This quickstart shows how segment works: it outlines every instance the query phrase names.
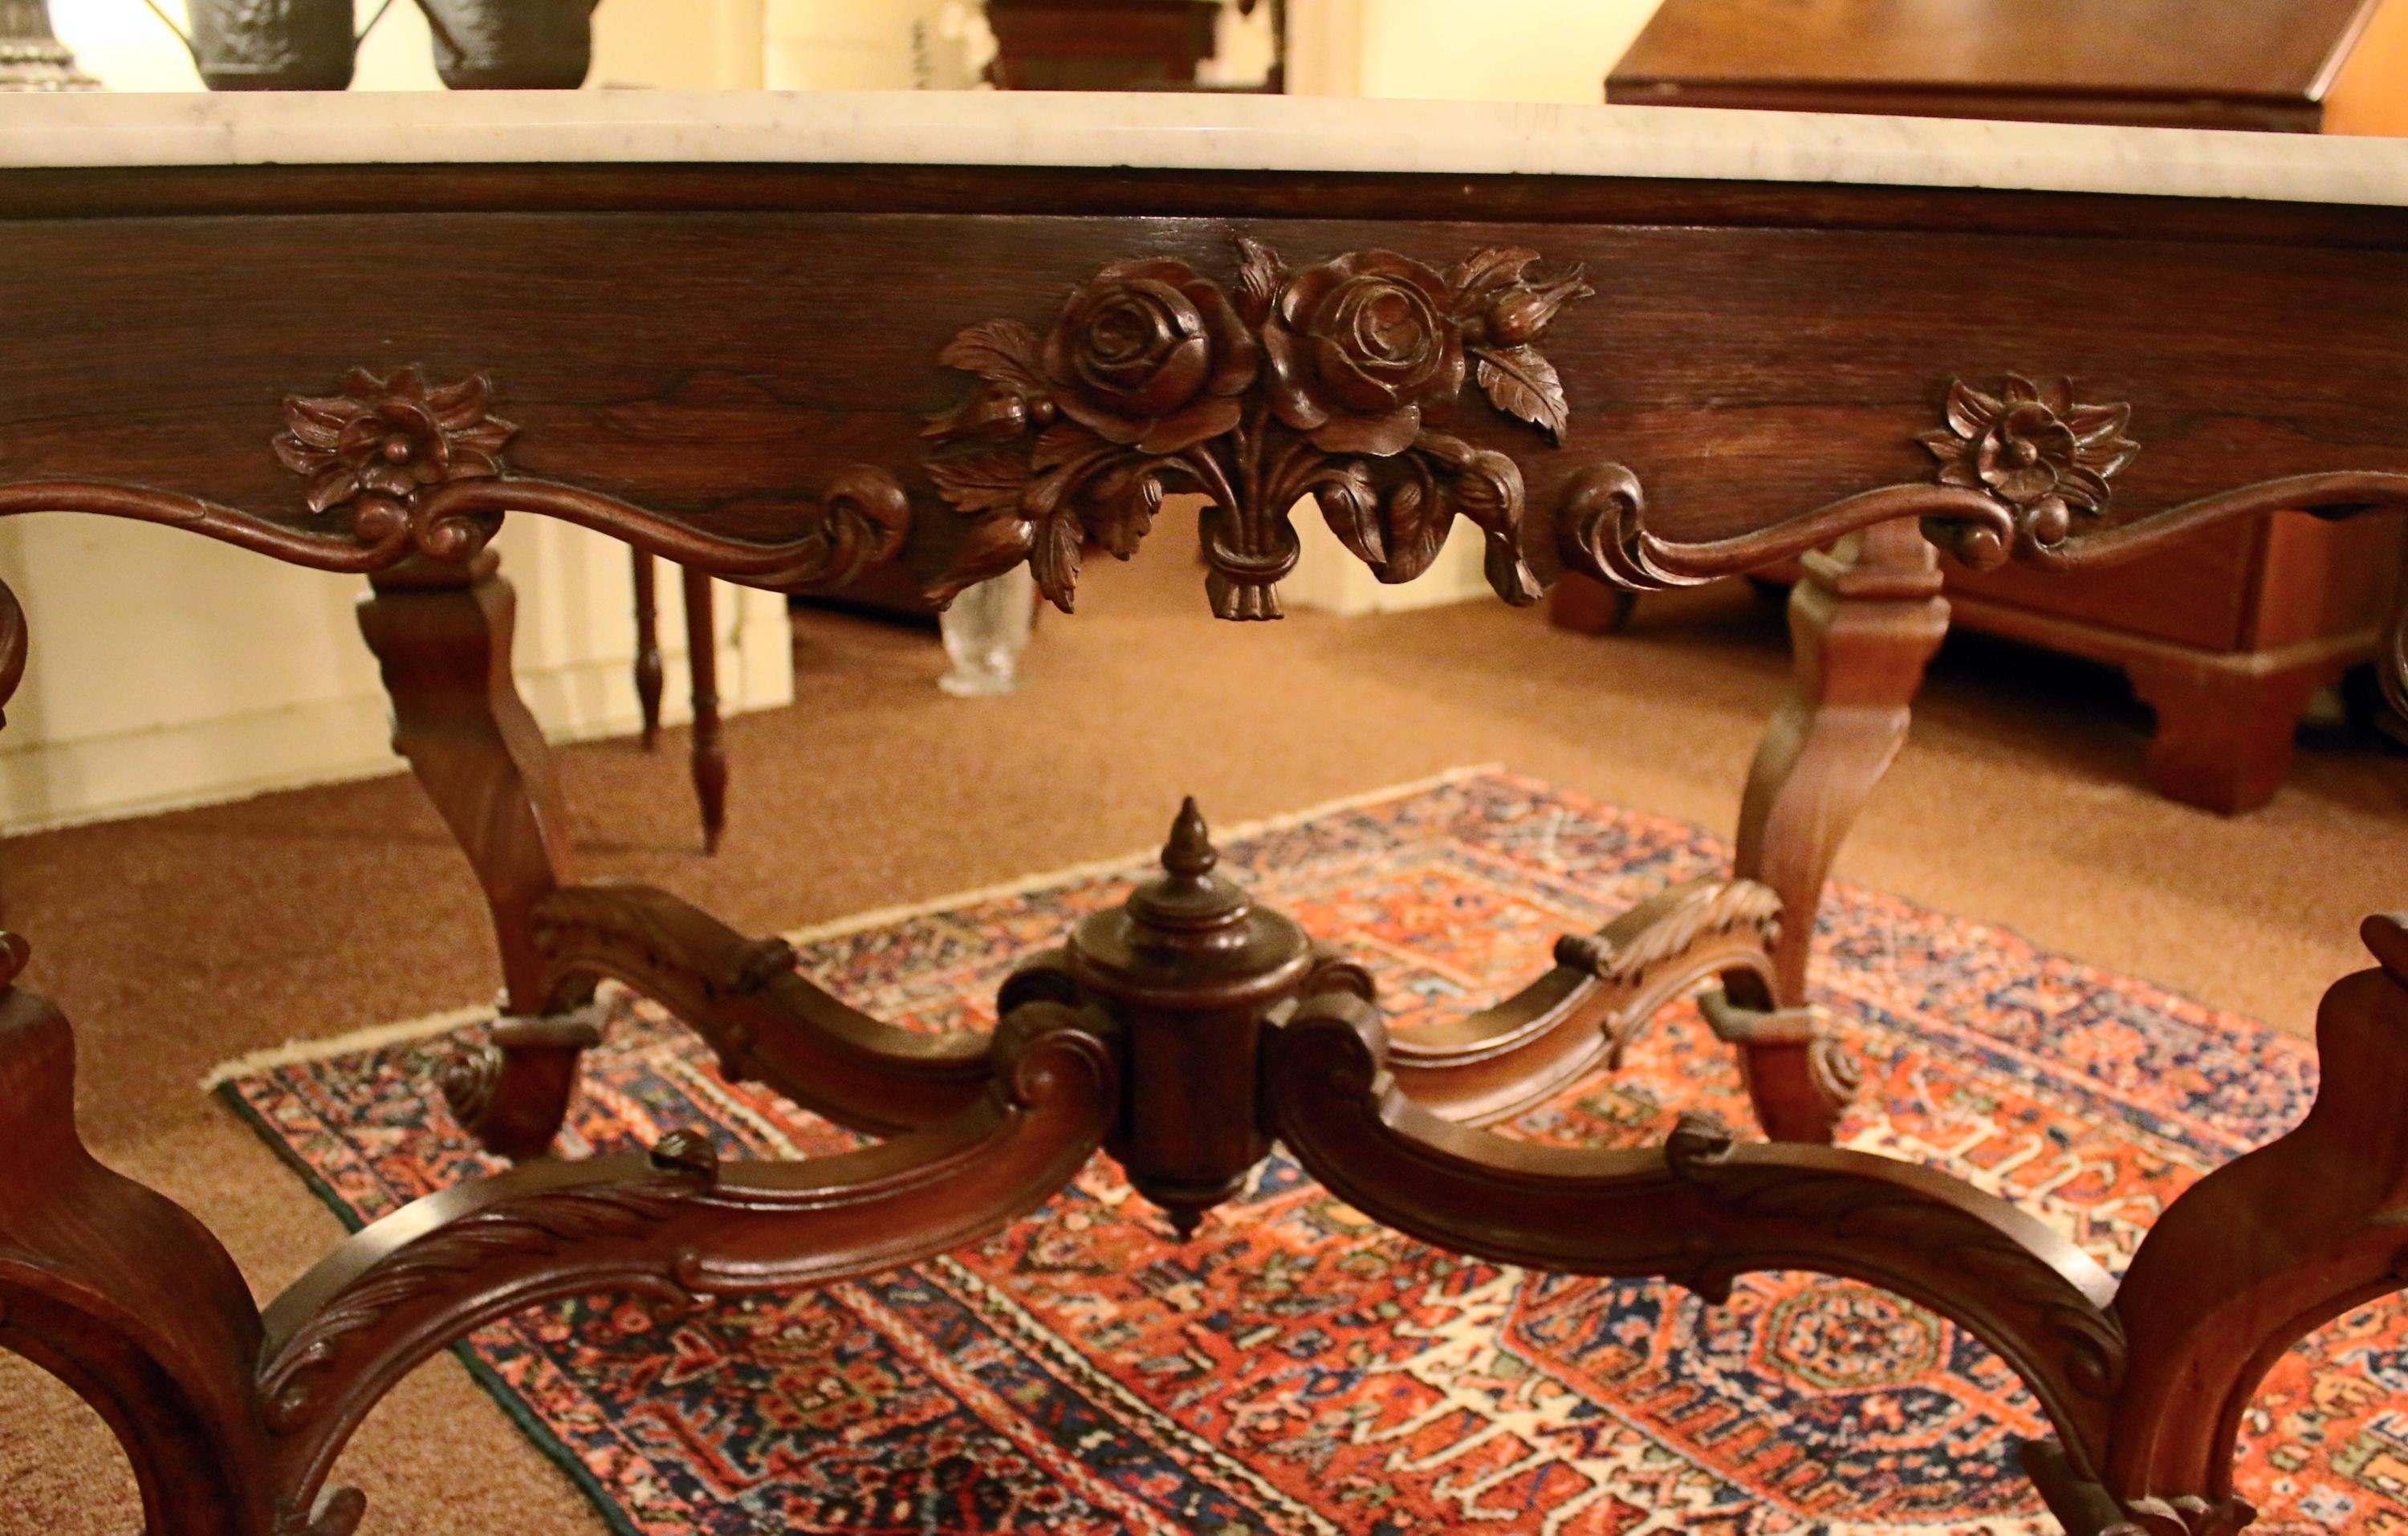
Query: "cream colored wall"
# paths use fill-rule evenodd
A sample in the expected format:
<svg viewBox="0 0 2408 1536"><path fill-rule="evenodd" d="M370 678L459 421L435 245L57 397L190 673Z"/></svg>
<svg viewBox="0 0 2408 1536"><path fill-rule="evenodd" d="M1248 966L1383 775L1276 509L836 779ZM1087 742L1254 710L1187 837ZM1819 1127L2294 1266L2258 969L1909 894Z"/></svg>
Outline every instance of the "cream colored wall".
<svg viewBox="0 0 2408 1536"><path fill-rule="evenodd" d="M0 569L26 605L33 637L28 670L0 739L0 825L11 832L209 801L290 785L394 771L385 701L351 613L364 581L289 568L183 534L84 517L33 517L0 523ZM564 524L520 518L503 532L504 567L521 592L519 685L548 733L563 740L622 734L637 728L630 562L624 546ZM666 86L759 85L762 73L762 0L607 0L597 16L594 79ZM54 24L86 66L115 90L181 91L200 88L185 50L138 0L51 0ZM794 682L783 601L773 594L718 587L721 696L729 712L789 703ZM409 0L399 0L362 47L355 89L437 89L423 17ZM684 626L674 572L663 567L660 620L668 679L665 717L687 719Z"/></svg>
<svg viewBox="0 0 2408 1536"><path fill-rule="evenodd" d="M33 518L0 524L0 567L25 606L33 642L27 671L0 736L0 817L11 832L213 801L271 789L394 771L385 699L351 613L364 581L288 567L176 531L87 517ZM565 740L621 734L636 729L629 562L624 547L564 524L521 518L497 541L521 596L516 667L521 689L549 736ZM792 699L791 652L781 598L723 587L719 605L721 692L730 710L767 708ZM673 724L689 718L679 583L663 580L661 624L669 681L663 715Z"/></svg>
<svg viewBox="0 0 2408 1536"><path fill-rule="evenodd" d="M1358 0L1362 17L1361 94L1384 97L1495 99L1591 104L1602 101L1602 79L1656 10L1656 0L1484 0L1472 7L1456 0Z"/></svg>
<svg viewBox="0 0 2408 1536"><path fill-rule="evenodd" d="M1654 13L1658 0L1486 0L1473 8L1457 0L1294 0L1291 11L1291 79L1302 93L1412 98L1471 98L1591 103L1602 100L1602 79ZM1303 547L1297 571L1282 587L1295 606L1343 613L1387 611L1487 596L1479 533L1460 521L1435 566L1420 579L1398 586L1384 586L1346 553L1309 504L1295 518Z"/></svg>

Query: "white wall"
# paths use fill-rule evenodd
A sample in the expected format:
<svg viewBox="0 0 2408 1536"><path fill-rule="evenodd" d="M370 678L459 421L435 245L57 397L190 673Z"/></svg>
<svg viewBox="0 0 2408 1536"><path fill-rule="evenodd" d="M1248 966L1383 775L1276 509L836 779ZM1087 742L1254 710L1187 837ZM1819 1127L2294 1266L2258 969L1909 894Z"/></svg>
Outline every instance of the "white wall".
<svg viewBox="0 0 2408 1536"><path fill-rule="evenodd" d="M365 581L295 569L183 534L87 516L14 518L0 524L0 570L26 606L33 639L27 673L0 738L0 826L12 832L214 800L307 782L394 771L385 701L351 612ZM625 547L568 525L519 518L505 529L498 547L522 599L517 660L522 690L549 734L566 740L635 730L631 565ZM757 85L761 79L762 0L608 0L597 16L594 79L665 86ZM188 54L141 0L51 0L53 23L87 69L115 90L199 90ZM792 701L791 651L781 597L719 586L720 693L728 713ZM355 90L439 89L423 17L410 0L398 0L362 47ZM674 568L660 569L666 719L688 719L683 618Z"/></svg>
<svg viewBox="0 0 2408 1536"><path fill-rule="evenodd" d="M15 518L0 524L0 567L26 608L32 640L28 669L0 736L0 816L14 832L229 798L270 789L394 771L386 702L351 612L364 581L289 567L178 531L82 516ZM637 729L630 563L625 547L566 524L519 518L497 541L521 598L516 659L521 689L549 735L564 740L621 734ZM720 586L720 690L729 712L792 700L791 649L780 597ZM689 719L682 611L673 568L661 567L660 627L667 671L664 719Z"/></svg>

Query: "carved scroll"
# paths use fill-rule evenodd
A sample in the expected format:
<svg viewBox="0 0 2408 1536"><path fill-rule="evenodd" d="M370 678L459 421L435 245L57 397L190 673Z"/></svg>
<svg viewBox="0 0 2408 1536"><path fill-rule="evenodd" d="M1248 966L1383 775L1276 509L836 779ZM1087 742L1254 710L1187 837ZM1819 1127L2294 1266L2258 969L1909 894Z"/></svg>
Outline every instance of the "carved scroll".
<svg viewBox="0 0 2408 1536"><path fill-rule="evenodd" d="M1580 269L1540 275L1534 251L1485 250L1442 272L1391 251L1354 251L1297 270L1264 245L1241 237L1232 288L1170 259L1108 266L1070 294L1047 336L1010 319L970 326L939 354L939 362L982 380L958 407L930 421L928 474L949 503L978 523L930 594L940 600L1026 560L1043 594L1067 612L1073 605L1082 548L1092 539L1123 559L1134 554L1168 489L1197 490L1210 498L1204 539L1212 610L1223 618L1278 618L1277 582L1297 559L1290 509L1311 495L1339 538L1384 581L1408 581L1430 567L1458 514L1486 534L1489 582L1511 603L1533 602L1541 590L1521 551L1524 481L1512 460L1440 430L1470 380L1496 408L1562 441L1570 406L1557 372L1535 344L1565 304L1591 294Z"/></svg>
<svg viewBox="0 0 2408 1536"><path fill-rule="evenodd" d="M2209 525L2290 510L2336 518L2408 506L2408 473L2345 471L2288 477L2241 487L2111 524L2112 480L2141 450L2128 432L2129 405L2078 403L2065 380L2043 385L2013 374L1994 392L1952 380L1942 409L1946 425L1917 437L1940 463L1933 482L1879 487L1727 538L1690 541L1667 538L1648 528L1646 494L1637 474L1624 465L1603 461L1576 474L1555 511L1557 553L1568 567L1626 590L1647 591L1689 586L1764 568L1880 524L1914 518L1933 543L1970 569L1989 571L2012 561L2053 573L2102 568L2150 554ZM2380 673L2396 713L2408 717L2408 601L2401 602Z"/></svg>
<svg viewBox="0 0 2408 1536"><path fill-rule="evenodd" d="M996 1075L982 1095L948 1120L873 1148L804 1162L721 1164L698 1139L673 1136L651 1152L577 1164L536 1164L421 1199L354 1235L267 1308L258 1385L279 1486L297 1503L314 1494L346 1439L376 1400L415 1363L489 1320L547 1300L603 1288L644 1295L673 1313L707 1297L808 1285L893 1268L973 1241L1038 1205L1071 1179L1101 1141L1117 1103L1111 1055L1069 1011L1041 1003L1015 1012L998 1031Z"/></svg>
<svg viewBox="0 0 2408 1536"><path fill-rule="evenodd" d="M1568 1150L1512 1141L1444 1120L1405 1097L1384 1066L1385 1034L1359 998L1335 990L1306 1000L1271 1043L1265 1082L1266 1115L1304 1168L1347 1202L1381 1223L1448 1249L1552 1272L1670 1278L1718 1299L1737 1275L1756 1269L1807 1269L1877 1284L1953 1318L1988 1343L2032 1386L2076 1465L2093 1469L2126 1362L2122 1326L2106 1306L2114 1283L2097 1264L2039 1220L1952 1177L1888 1158L1820 1147L1737 1143L1716 1129L1687 1121L1666 1147L1627 1151Z"/></svg>
<svg viewBox="0 0 2408 1536"><path fill-rule="evenodd" d="M1567 935L1555 944L1555 967L1513 996L1465 1018L1406 1032L1388 1041L1388 1066L1403 1093L1444 1118L1477 1125L1497 1124L1548 1098L1601 1061L1618 1066L1623 1054L1662 1007L1705 978L1736 971L1770 977L1769 953L1780 929L1781 901L1769 888L1751 881L1700 879L1660 891L1593 935Z"/></svg>
<svg viewBox="0 0 2408 1536"><path fill-rule="evenodd" d="M714 1048L730 1079L761 1081L804 1107L853 1129L880 1135L912 1129L952 1115L977 1099L996 1069L988 1034L936 1034L897 1028L851 1008L798 974L794 951L781 939L749 940L677 897L641 884L598 884L564 888L539 900L532 915L533 937L551 991L569 1002L596 977L613 978L660 1001Z"/></svg>

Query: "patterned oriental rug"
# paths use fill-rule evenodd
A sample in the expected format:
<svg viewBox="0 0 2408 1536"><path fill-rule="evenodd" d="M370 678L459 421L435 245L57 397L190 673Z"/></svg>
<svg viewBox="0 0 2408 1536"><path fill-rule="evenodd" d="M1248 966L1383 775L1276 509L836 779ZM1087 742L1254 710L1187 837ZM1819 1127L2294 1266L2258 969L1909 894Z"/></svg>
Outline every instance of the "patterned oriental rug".
<svg viewBox="0 0 2408 1536"><path fill-rule="evenodd" d="M1553 1278L1462 1259L1377 1229L1279 1158L1184 1246L1101 1156L1046 1210L977 1249L816 1294L722 1303L666 1327L604 1295L519 1315L461 1346L471 1371L624 1533L1017 1532L1395 1536L1445 1529L1577 1536L2055 1532L2013 1463L2015 1443L2045 1432L2037 1406L1991 1353L1945 1321L1866 1286L1798 1274L1751 1277L1719 1308L1664 1284ZM2159 1209L2200 1173L2291 1126L2314 1091L2310 1049L2263 1026L2039 951L2011 934L1842 886L1817 936L1821 990L1868 1069L1845 1144L1929 1163L2011 1196L2119 1270ZM1483 769L1225 837L1224 868L1372 966L1398 1029L1480 1006L1539 972L1558 932L1588 930L1660 884L1721 869L1726 854L1695 829ZM2269 1536L2408 1531L2408 1308L2375 1307L2337 1321L2279 1365L2249 1420L2243 1486ZM492 1167L432 1105L431 1081L456 1034L252 1069L222 1091L354 1224ZM814 978L872 1012L937 1029L985 1025L1006 969L1129 888L1136 860L805 933L797 948ZM724 1085L698 1043L653 1006L623 996L573 1116L565 1155L639 1147L675 1127L710 1127L725 1153L785 1157L841 1148L853 1138L765 1093ZM1511 1129L1547 1142L1620 1144L1660 1137L1685 1108L1751 1124L1731 1058L1684 1003L1645 1034L1619 1075L1581 1084Z"/></svg>

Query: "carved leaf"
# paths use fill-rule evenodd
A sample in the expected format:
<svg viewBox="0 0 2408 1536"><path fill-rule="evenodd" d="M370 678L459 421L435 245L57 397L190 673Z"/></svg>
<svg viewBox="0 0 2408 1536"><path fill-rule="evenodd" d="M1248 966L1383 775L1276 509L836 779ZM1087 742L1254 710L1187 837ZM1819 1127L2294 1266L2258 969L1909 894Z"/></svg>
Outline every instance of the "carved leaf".
<svg viewBox="0 0 2408 1536"><path fill-rule="evenodd" d="M1374 569L1382 582L1395 583L1412 581L1427 570L1444 546L1455 512L1445 496L1426 491L1422 481L1411 481L1398 487L1385 502L1388 559Z"/></svg>
<svg viewBox="0 0 2408 1536"><path fill-rule="evenodd" d="M1036 537L1035 524L1023 517L999 513L985 519L970 529L941 577L924 589L932 601L944 606L968 587L1000 575L1029 558Z"/></svg>
<svg viewBox="0 0 2408 1536"><path fill-rule="evenodd" d="M1238 238L1241 260L1238 280L1236 307L1240 316L1251 325L1260 325L1268 318L1277 291L1285 275L1285 266L1278 254L1263 244L1242 236Z"/></svg>
<svg viewBox="0 0 2408 1536"><path fill-rule="evenodd" d="M1479 252L1451 267L1445 276L1449 289L1461 299L1476 298L1493 289L1519 280L1523 273L1540 258L1536 251L1521 248L1493 248Z"/></svg>
<svg viewBox="0 0 2408 1536"><path fill-rule="evenodd" d="M2065 423L2085 447L2094 446L2120 437L2130 426L2131 408L2128 402L2104 405L2074 405L2066 415Z"/></svg>
<svg viewBox="0 0 2408 1536"><path fill-rule="evenodd" d="M1476 379L1496 408L1541 427L1560 445L1568 429L1569 405L1557 370L1535 348L1524 345L1502 349L1475 348L1477 361Z"/></svg>
<svg viewBox="0 0 2408 1536"><path fill-rule="evenodd" d="M1977 439L1986 432L1990 423L2006 409L2005 402L1975 388L1961 379L1952 380L1945 404L1945 413L1950 427L1958 438L1969 440Z"/></svg>
<svg viewBox="0 0 2408 1536"><path fill-rule="evenodd" d="M1066 614L1074 611L1075 589L1080 572L1083 530L1077 517L1057 514L1036 524L1029 560L1032 573L1042 595Z"/></svg>
<svg viewBox="0 0 2408 1536"><path fill-rule="evenodd" d="M327 1377L339 1374L353 1348L374 1346L392 1314L411 1307L440 1309L472 1289L476 1280L517 1259L637 1235L688 1208L701 1184L692 1179L654 1179L637 1184L603 1184L539 1193L461 1217L402 1246L353 1279L295 1329L275 1357L261 1363L259 1378L269 1428L281 1436L300 1430L319 1412ZM663 1275L638 1283L651 1289L686 1295L663 1262Z"/></svg>
<svg viewBox="0 0 2408 1536"><path fill-rule="evenodd" d="M1029 468L1041 472L1059 467L1094 450L1110 448L1093 431L1073 422L1064 421L1047 429L1038 439L1029 461Z"/></svg>
<svg viewBox="0 0 2408 1536"><path fill-rule="evenodd" d="M945 499L959 511L979 512L1017 507L1030 475L1030 464L1025 454L997 448L928 461L927 471Z"/></svg>
<svg viewBox="0 0 2408 1536"><path fill-rule="evenodd" d="M1312 494L1328 527L1349 552L1367 565L1376 567L1387 562L1387 546L1378 518L1378 498L1363 464L1354 460L1327 472L1316 485Z"/></svg>
<svg viewBox="0 0 2408 1536"><path fill-rule="evenodd" d="M1034 395L1045 393L1046 386L1039 367L1039 342L1033 330L1020 322L997 319L963 329L938 355L938 362L944 366L970 372L990 381L1005 384Z"/></svg>
<svg viewBox="0 0 2408 1536"><path fill-rule="evenodd" d="M1089 523L1097 539L1115 557L1125 561L1134 555L1160 509L1163 495L1161 483L1140 464L1125 464L1096 478L1092 495Z"/></svg>

